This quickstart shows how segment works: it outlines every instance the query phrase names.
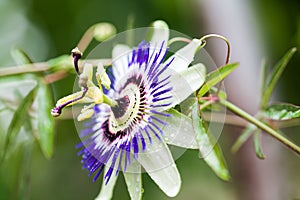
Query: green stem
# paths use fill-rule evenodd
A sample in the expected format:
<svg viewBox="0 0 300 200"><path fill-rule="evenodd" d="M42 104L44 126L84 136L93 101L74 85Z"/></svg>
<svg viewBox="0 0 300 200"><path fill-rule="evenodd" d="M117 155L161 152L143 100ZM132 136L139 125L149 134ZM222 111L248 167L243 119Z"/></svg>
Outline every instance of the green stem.
<svg viewBox="0 0 300 200"><path fill-rule="evenodd" d="M93 39L94 37L94 33L96 25L96 24L94 25L90 27L89 27L80 40L77 45L77 46L81 52L85 52L86 49Z"/></svg>
<svg viewBox="0 0 300 200"><path fill-rule="evenodd" d="M116 106L117 104L118 103L114 100L105 95L103 95L103 103L105 103L112 107Z"/></svg>
<svg viewBox="0 0 300 200"><path fill-rule="evenodd" d="M168 41L168 45L169 47L172 43L177 42L184 42L189 43L193 40L187 38L181 37L175 37L171 39Z"/></svg>
<svg viewBox="0 0 300 200"><path fill-rule="evenodd" d="M0 69L0 77L3 77L13 75L28 73L37 73L46 71L51 70L52 66L48 63L46 62L42 62L40 63L35 63L22 65L5 67ZM108 66L111 65L111 59L86 59L88 60L84 60L81 62L88 63L89 63L96 67L99 62L101 62L104 66ZM67 60L66 62L69 62L70 69L74 68L72 62ZM65 70L67 69L63 69L61 71Z"/></svg>
<svg viewBox="0 0 300 200"><path fill-rule="evenodd" d="M40 72L49 70L49 66L47 62L40 62L42 63L25 64L26 65L12 66L3 68L3 66L0 70L0 77L5 76L14 75L18 74L29 73Z"/></svg>
<svg viewBox="0 0 300 200"><path fill-rule="evenodd" d="M230 102L229 102L225 100L221 99L220 102L222 104L230 110L236 114L243 118L249 122L253 124L267 133L282 143L289 148L295 152L299 155L300 155L300 147L293 143L291 141L284 137L279 133L254 117L249 114L243 110L239 108Z"/></svg>

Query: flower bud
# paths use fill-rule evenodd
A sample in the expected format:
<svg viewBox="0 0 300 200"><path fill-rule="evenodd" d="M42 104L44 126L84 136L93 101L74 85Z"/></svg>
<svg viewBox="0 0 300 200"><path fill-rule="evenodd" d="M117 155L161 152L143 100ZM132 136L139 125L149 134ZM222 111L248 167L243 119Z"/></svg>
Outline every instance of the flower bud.
<svg viewBox="0 0 300 200"><path fill-rule="evenodd" d="M94 32L94 38L100 42L101 42L116 34L116 29L112 24L108 23L99 23L95 25Z"/></svg>

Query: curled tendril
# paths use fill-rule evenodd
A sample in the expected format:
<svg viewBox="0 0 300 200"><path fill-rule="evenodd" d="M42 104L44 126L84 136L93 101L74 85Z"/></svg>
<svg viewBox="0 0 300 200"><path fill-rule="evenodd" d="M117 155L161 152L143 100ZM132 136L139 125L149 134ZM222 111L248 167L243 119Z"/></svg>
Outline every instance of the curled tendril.
<svg viewBox="0 0 300 200"><path fill-rule="evenodd" d="M202 41L201 49L202 48L206 45L206 39L213 38L217 38L221 39L226 43L227 47L227 54L225 62L225 66L226 65L229 63L230 59L231 46L230 43L227 38L221 35L215 34L208 34L200 38L200 41ZM223 82L223 81L224 80L220 81L218 86L217 88L217 92L213 95L211 96L215 96L217 97L221 89L221 86Z"/></svg>
<svg viewBox="0 0 300 200"><path fill-rule="evenodd" d="M230 43L226 37L216 34L210 34L206 35L199 39L204 42L205 42L206 39L211 38L218 38L223 40L227 45L227 54L225 62L225 64L228 64L230 59L230 54L231 48Z"/></svg>

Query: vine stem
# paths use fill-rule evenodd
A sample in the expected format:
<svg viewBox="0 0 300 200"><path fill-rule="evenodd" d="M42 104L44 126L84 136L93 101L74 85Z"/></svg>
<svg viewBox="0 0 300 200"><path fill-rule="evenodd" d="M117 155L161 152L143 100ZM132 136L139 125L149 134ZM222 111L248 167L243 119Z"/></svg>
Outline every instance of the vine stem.
<svg viewBox="0 0 300 200"><path fill-rule="evenodd" d="M300 155L300 147L295 144L270 127L257 119L238 107L231 103L231 102L221 99L220 98L220 103L226 107L233 112L246 120L264 131L282 143L287 147L292 150L299 155Z"/></svg>
<svg viewBox="0 0 300 200"><path fill-rule="evenodd" d="M42 72L50 70L52 66L47 62L39 62L41 63L36 63L21 65L14 66L4 67L0 69L0 77L5 77L5 76L21 74L28 73L33 73ZM88 60L84 60L81 62L89 63L96 67L99 62L101 62L104 66L108 66L112 63L111 59L86 59ZM72 64L71 60L69 61L70 69L73 68L73 64ZM63 69L61 70L66 70L64 69Z"/></svg>
<svg viewBox="0 0 300 200"><path fill-rule="evenodd" d="M172 43L181 41L182 42L190 43L192 40L187 38L181 37L175 37L171 39L168 41L168 45L169 47Z"/></svg>

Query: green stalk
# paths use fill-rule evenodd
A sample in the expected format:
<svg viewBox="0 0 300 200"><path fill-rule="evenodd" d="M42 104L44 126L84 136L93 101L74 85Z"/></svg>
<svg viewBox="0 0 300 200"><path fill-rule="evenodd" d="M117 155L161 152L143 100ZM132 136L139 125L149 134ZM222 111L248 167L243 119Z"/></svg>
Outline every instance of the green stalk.
<svg viewBox="0 0 300 200"><path fill-rule="evenodd" d="M238 107L233 104L232 103L222 99L220 99L220 103L226 107L233 112L246 120L264 131L282 143L287 147L292 150L299 155L300 155L300 147L295 144L270 127L257 119Z"/></svg>
<svg viewBox="0 0 300 200"><path fill-rule="evenodd" d="M22 65L3 67L1 67L0 72L0 78L3 77L14 75L29 73L38 73L47 71L52 70L53 66L53 64L46 62L41 62L37 63L27 64ZM85 60L82 60L82 62L91 64L95 67L101 62L104 66L108 66L111 65L111 59L89 59ZM64 68L60 70L56 70L59 71L65 71L69 69L73 69L73 62L72 64L71 60L65 60L65 64L67 64L68 68Z"/></svg>
<svg viewBox="0 0 300 200"><path fill-rule="evenodd" d="M110 106L113 107L117 105L117 102L114 100L105 95L103 95L103 103L105 103Z"/></svg>

